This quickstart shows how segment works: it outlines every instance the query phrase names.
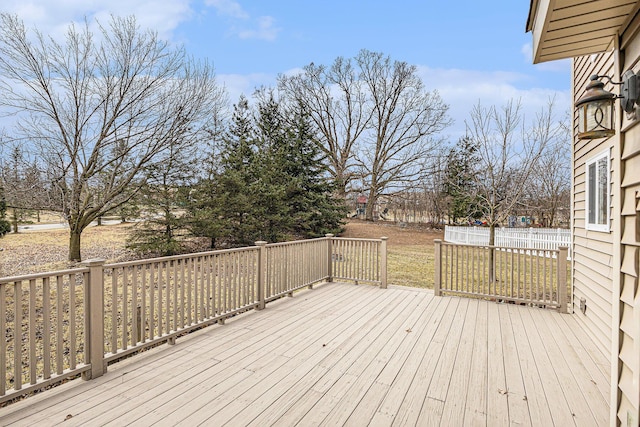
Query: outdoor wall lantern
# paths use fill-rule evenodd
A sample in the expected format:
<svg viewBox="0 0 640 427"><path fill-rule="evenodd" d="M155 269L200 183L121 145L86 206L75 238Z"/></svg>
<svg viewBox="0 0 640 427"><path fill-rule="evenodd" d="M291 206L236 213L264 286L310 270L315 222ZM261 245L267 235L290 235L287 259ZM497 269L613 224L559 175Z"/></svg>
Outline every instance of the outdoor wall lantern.
<svg viewBox="0 0 640 427"><path fill-rule="evenodd" d="M630 113L634 111L640 92L638 76L629 69L623 76L623 82L614 82L609 76L592 75L584 95L576 102L575 106L578 110L578 131L577 135L579 139L592 139L609 137L615 135L614 120L614 99L621 99L621 105L624 111ZM612 84L621 85L620 95L618 96L604 89L604 83L599 79L608 79Z"/></svg>

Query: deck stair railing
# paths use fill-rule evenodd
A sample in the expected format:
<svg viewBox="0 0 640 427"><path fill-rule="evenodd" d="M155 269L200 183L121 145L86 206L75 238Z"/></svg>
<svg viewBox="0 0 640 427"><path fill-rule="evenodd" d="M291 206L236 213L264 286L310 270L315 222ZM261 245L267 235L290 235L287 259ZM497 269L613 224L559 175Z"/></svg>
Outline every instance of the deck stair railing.
<svg viewBox="0 0 640 427"><path fill-rule="evenodd" d="M323 238L272 244L258 242L251 247L109 264L101 260L87 260L81 268L39 274L0 278L0 331L4 331L4 337L0 339L0 403L4 402L80 375L86 380L101 376L109 364L146 348L163 343L175 344L177 337L214 323L224 323L226 319L252 309L261 310L269 302L320 282L338 279L358 282L372 282L386 288L386 239L344 239L328 235Z"/></svg>
<svg viewBox="0 0 640 427"><path fill-rule="evenodd" d="M435 278L434 291L435 295L450 294L485 298L503 302L511 302L556 308L563 313L567 312L569 289L568 277L567 246L556 249L514 248L492 246L456 244L435 240Z"/></svg>

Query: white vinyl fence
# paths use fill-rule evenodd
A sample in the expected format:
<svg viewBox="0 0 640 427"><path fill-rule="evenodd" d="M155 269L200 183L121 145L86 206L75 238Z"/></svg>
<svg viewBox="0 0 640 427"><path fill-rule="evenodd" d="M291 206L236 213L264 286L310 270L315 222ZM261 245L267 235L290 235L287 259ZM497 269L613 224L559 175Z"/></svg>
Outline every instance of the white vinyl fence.
<svg viewBox="0 0 640 427"><path fill-rule="evenodd" d="M496 228L495 233L495 246L513 248L555 250L561 246L565 246L569 248L568 259L571 259L571 235L570 230L564 229L522 228ZM489 227L483 227L445 226L445 233L444 240L451 243L475 245L477 246L488 245L489 239Z"/></svg>

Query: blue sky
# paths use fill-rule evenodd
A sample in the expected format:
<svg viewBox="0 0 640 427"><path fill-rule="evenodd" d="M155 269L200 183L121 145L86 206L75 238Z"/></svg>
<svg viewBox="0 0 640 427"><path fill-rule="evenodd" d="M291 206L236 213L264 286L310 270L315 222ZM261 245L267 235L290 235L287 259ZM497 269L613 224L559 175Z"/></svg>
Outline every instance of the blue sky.
<svg viewBox="0 0 640 427"><path fill-rule="evenodd" d="M196 57L207 58L214 63L219 80L226 86L233 103L241 93L251 94L258 85L273 85L278 74L292 72L311 62L328 65L338 56L353 57L362 48L387 54L393 59L406 61L417 66L428 89L437 89L448 104L455 123L447 132L452 139L464 133L464 122L473 104L502 105L511 98L521 99L526 115L531 117L554 95L559 110L570 109L570 62L564 61L535 65L531 64L531 34L525 33L529 0L512 0L503 2L410 0L397 2L333 0L318 1L196 0L1 0L0 10L18 14L26 23L54 36L62 34L67 24L87 18L106 21L110 15L136 15L141 26L157 30L162 37L175 43L181 43Z"/></svg>

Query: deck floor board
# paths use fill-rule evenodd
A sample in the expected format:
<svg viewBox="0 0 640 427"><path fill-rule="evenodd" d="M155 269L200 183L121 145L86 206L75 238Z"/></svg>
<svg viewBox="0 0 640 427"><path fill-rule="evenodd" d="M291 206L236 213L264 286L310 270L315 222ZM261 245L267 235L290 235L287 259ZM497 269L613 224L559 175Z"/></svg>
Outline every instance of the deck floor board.
<svg viewBox="0 0 640 427"><path fill-rule="evenodd" d="M436 297L428 290L391 286L386 290L367 285L332 283L306 290L268 305L264 311L246 313L228 320L226 324L209 327L178 339L174 346L163 345L112 365L104 376L91 381L76 380L0 409L0 425L185 425L369 425L373 426L438 425L596 425L608 420L609 408L604 393L609 387L604 356L587 343L572 316L544 309L454 297Z"/></svg>

